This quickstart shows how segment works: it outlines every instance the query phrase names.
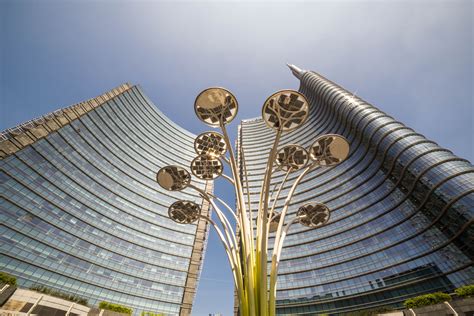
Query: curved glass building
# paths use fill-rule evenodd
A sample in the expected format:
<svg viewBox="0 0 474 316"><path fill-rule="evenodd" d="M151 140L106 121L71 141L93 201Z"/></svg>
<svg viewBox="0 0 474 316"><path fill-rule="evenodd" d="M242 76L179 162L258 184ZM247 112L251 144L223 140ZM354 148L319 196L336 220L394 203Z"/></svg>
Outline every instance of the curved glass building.
<svg viewBox="0 0 474 316"><path fill-rule="evenodd" d="M21 287L40 285L88 299L89 305L95 305L102 300L131 307L137 315L142 311L189 316L200 270L208 226L202 221L192 225L178 225L167 217L168 206L177 199L191 200L201 204L205 215L209 212L208 206L195 192L168 192L160 188L155 179L157 171L166 164L188 166L195 155L193 144L194 135L177 126L156 109L139 87L125 84L96 98L62 109L3 132L0 141L0 189L1 197L0 246L1 250L0 269L17 277ZM197 179L195 185L208 191L212 190L212 184Z"/></svg>
<svg viewBox="0 0 474 316"><path fill-rule="evenodd" d="M336 314L386 305L399 306L407 298L428 292L450 291L459 286L474 282L474 270L473 266L474 168L468 161L456 156L334 83L316 73L289 66L301 83L300 90L308 98L311 107L309 119L302 127L284 136L279 146L294 143L308 148L318 135L332 133L344 135L349 141L351 148L348 159L335 167L317 169L307 175L298 188L286 219L290 220L300 205L312 201L324 202L332 211L329 224L316 230L309 230L302 225L294 224L285 240L279 271L277 290L277 313L281 315L298 314ZM239 132L239 144L243 149L249 176L249 187L253 209L258 208L258 196L266 162L275 134L261 119L242 120ZM277 203L281 209L292 181L289 180ZM283 180L284 173L275 173L272 182L276 184ZM294 180L300 172L289 175ZM273 245L272 237L268 245Z"/></svg>

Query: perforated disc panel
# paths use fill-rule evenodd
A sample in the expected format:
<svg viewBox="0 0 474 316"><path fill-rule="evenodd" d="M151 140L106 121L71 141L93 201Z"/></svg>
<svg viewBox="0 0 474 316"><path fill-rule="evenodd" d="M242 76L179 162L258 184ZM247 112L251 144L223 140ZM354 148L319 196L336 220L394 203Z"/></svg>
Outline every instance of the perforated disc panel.
<svg viewBox="0 0 474 316"><path fill-rule="evenodd" d="M194 175L199 178L205 180L212 180L216 178L221 175L223 171L223 167L222 163L219 159L209 156L204 155L200 155L195 158L191 163L191 170Z"/></svg>
<svg viewBox="0 0 474 316"><path fill-rule="evenodd" d="M226 124L233 120L237 113L238 109L238 104L234 95L228 90L223 88L213 87L214 88L209 88L201 92L197 97L195 101L194 107L197 117L205 123L211 126L216 127L220 126L221 123Z"/></svg>
<svg viewBox="0 0 474 316"><path fill-rule="evenodd" d="M227 148L223 135L219 134L220 133L209 131L211 132L205 132L197 136L194 143L195 150L198 155L205 155L213 157L219 157L223 156L226 152Z"/></svg>
<svg viewBox="0 0 474 316"><path fill-rule="evenodd" d="M287 171L291 168L292 171L295 171L305 167L309 159L309 155L305 148L298 145L288 145L278 150L275 162L280 170Z"/></svg>
<svg viewBox="0 0 474 316"><path fill-rule="evenodd" d="M335 134L329 134L327 135L323 135L317 138L310 148L310 155L311 159L318 162L322 166L332 166L340 163L344 161L347 157L349 153L350 147L348 142L343 136Z"/></svg>
<svg viewBox="0 0 474 316"><path fill-rule="evenodd" d="M297 91L291 90L283 90L275 93L268 98L265 102L262 109L262 117L266 124L270 127L277 130L281 130L284 132L291 131L302 125L307 120L309 109L309 104L305 96Z"/></svg>
<svg viewBox="0 0 474 316"><path fill-rule="evenodd" d="M194 222L198 219L201 210L199 205L191 201L176 201L169 207L168 212L169 217L174 221L181 224L189 224Z"/></svg>
<svg viewBox="0 0 474 316"><path fill-rule="evenodd" d="M300 223L305 226L309 227L314 228L320 227L324 225L329 221L330 215L330 211L328 207L324 204L315 202L311 202L300 207L297 212L296 216L300 218Z"/></svg>
<svg viewBox="0 0 474 316"><path fill-rule="evenodd" d="M181 190L187 187L191 181L191 177L188 171L182 167L176 166L167 166L160 169L157 174L156 179L160 186L167 190L172 191L176 191Z"/></svg>

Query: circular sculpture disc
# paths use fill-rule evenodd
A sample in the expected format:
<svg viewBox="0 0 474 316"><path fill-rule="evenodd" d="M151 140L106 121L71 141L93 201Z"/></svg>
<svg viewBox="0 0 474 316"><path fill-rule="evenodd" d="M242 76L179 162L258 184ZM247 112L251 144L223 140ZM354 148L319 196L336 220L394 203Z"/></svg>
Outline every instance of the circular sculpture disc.
<svg viewBox="0 0 474 316"><path fill-rule="evenodd" d="M221 175L223 171L223 167L222 163L219 159L209 156L204 155L200 155L195 158L191 163L191 170L194 175L199 178L205 180L212 180L216 178Z"/></svg>
<svg viewBox="0 0 474 316"><path fill-rule="evenodd" d="M296 216L300 218L299 222L303 225L308 227L315 228L320 227L324 225L329 221L330 215L330 211L328 207L324 204L315 202L311 202L300 207L297 212Z"/></svg>
<svg viewBox="0 0 474 316"><path fill-rule="evenodd" d="M157 174L156 179L160 186L167 190L172 191L176 191L181 190L185 188L190 184L191 178L189 172L185 169L181 167L177 166L167 166L160 169Z"/></svg>
<svg viewBox="0 0 474 316"><path fill-rule="evenodd" d="M269 232L272 233L277 231L279 223L281 218L281 214L276 214L278 215L274 215L270 222L269 228Z"/></svg>
<svg viewBox="0 0 474 316"><path fill-rule="evenodd" d="M318 137L309 150L311 159L317 162L322 166L332 166L340 163L346 159L349 153L350 147L348 142L343 136L335 134L329 134Z"/></svg>
<svg viewBox="0 0 474 316"><path fill-rule="evenodd" d="M289 131L293 130L300 126L306 121L309 110L309 104L305 96L297 91L291 90L283 90L275 93L268 98L265 102L262 109L262 118L268 126L276 130Z"/></svg>
<svg viewBox="0 0 474 316"><path fill-rule="evenodd" d="M195 222L199 217L201 209L199 205L191 201L176 201L169 207L168 212L169 217L174 221L181 224L189 224Z"/></svg>
<svg viewBox="0 0 474 316"><path fill-rule="evenodd" d="M205 155L213 157L219 157L223 156L226 152L227 148L226 144L222 135L216 132L205 132L197 136L194 142L195 151L199 155Z"/></svg>
<svg viewBox="0 0 474 316"><path fill-rule="evenodd" d="M305 148L298 145L288 145L278 150L275 161L276 164L280 170L287 171L291 168L292 171L295 171L305 167L309 159L309 155Z"/></svg>
<svg viewBox="0 0 474 316"><path fill-rule="evenodd" d="M209 88L201 92L196 98L194 106L195 112L199 119L210 126L217 127L222 123L223 124L229 123L236 116L238 108L238 104L234 95L229 91L223 88L212 87L214 88Z"/></svg>

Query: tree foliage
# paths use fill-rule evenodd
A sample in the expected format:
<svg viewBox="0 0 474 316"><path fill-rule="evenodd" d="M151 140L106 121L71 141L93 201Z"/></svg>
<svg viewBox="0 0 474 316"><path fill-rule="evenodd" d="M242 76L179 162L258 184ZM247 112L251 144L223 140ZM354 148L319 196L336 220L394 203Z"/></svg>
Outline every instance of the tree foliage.
<svg viewBox="0 0 474 316"><path fill-rule="evenodd" d="M133 311L131 308L121 305L113 303L107 302L108 301L103 301L99 303L99 308L102 309L123 313L131 315Z"/></svg>
<svg viewBox="0 0 474 316"><path fill-rule="evenodd" d="M474 284L470 285L466 285L456 289L455 292L459 297L463 298L467 297L474 296Z"/></svg>
<svg viewBox="0 0 474 316"><path fill-rule="evenodd" d="M31 290L45 294L70 301L75 302L82 305L88 305L88 300L79 296L72 294L65 293L60 291L39 285L35 285L35 286L30 287Z"/></svg>
<svg viewBox="0 0 474 316"><path fill-rule="evenodd" d="M451 300L451 296L448 294L440 292L436 292L436 293L427 294L418 296L407 300L403 303L406 308L417 308L436 304Z"/></svg>
<svg viewBox="0 0 474 316"><path fill-rule="evenodd" d="M0 272L0 284L8 284L14 286L16 286L16 277L13 276L9 274L4 272Z"/></svg>

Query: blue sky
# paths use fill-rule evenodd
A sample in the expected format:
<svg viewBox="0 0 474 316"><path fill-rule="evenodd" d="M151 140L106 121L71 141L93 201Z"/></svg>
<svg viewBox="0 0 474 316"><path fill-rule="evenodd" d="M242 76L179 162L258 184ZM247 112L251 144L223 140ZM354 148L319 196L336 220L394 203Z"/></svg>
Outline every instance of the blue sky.
<svg viewBox="0 0 474 316"><path fill-rule="evenodd" d="M473 1L416 1L238 2L78 1L0 1L1 42L0 47L0 129L4 129L45 113L100 94L124 82L139 84L163 113L195 134L208 129L194 117L193 102L196 95L207 86L223 86L234 92L240 104L238 120L258 116L263 102L272 92L285 88L298 88L298 83L285 66L287 62L318 72L343 86L415 130L464 158L473 161ZM233 300L231 277L223 251L212 233L193 313L198 316L218 312L231 316ZM219 183L218 193L229 196L229 188ZM237 119L230 128L235 133Z"/></svg>

